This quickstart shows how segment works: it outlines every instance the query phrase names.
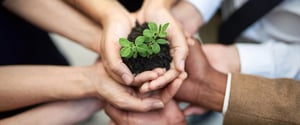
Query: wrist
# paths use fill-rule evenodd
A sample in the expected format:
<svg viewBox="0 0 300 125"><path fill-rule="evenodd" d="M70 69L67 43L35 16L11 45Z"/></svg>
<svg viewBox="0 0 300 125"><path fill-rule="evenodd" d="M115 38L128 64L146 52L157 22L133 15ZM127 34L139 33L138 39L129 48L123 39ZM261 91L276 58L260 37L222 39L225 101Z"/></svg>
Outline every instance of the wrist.
<svg viewBox="0 0 300 125"><path fill-rule="evenodd" d="M197 100L202 100L205 102L201 102L201 105L204 105L208 108L218 112L222 112L225 95L227 80L227 74L222 73L212 69L207 77L205 78L208 78L202 81L202 82L207 85L208 93L205 93L208 95L203 95Z"/></svg>
<svg viewBox="0 0 300 125"><path fill-rule="evenodd" d="M73 68L69 70L70 71L65 73L69 76L67 77L65 77L65 82L64 80L63 84L66 84L61 94L58 95L56 99L60 100L79 99L79 98L92 97L94 90L93 86L90 83L88 78L86 74L86 70L85 68L77 67L73 67Z"/></svg>
<svg viewBox="0 0 300 125"><path fill-rule="evenodd" d="M164 8L168 10L172 10L171 9L175 4L177 1L178 0L144 0L144 2L143 6L146 5L144 6L149 6L157 8Z"/></svg>
<svg viewBox="0 0 300 125"><path fill-rule="evenodd" d="M225 95L226 87L227 83L227 79L228 75L220 72L216 72L215 78L212 78L212 82L211 82L213 86L214 89L212 89L216 92L215 95L216 99L214 107L211 108L216 110L214 111L222 112L223 106Z"/></svg>
<svg viewBox="0 0 300 125"><path fill-rule="evenodd" d="M120 9L121 11L123 7L115 0L66 0L70 3L77 8L85 13L96 21L96 22L101 24L109 18L119 13Z"/></svg>

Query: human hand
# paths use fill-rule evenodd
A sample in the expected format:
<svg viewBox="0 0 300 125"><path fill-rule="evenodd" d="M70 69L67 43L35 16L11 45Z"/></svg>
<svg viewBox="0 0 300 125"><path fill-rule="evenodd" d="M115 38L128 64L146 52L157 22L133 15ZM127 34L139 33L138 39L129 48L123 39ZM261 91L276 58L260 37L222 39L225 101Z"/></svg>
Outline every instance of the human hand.
<svg viewBox="0 0 300 125"><path fill-rule="evenodd" d="M233 72L240 72L240 61L238 51L236 47L237 46L232 45L228 46L219 44L206 44L204 45L203 46L203 50L206 55L207 58L212 67L219 71L224 73Z"/></svg>
<svg viewBox="0 0 300 125"><path fill-rule="evenodd" d="M201 15L195 7L189 2L185 0L180 0L172 9L172 14L181 24L184 30L190 34L191 35L192 35L196 34L198 30L203 24L203 19Z"/></svg>
<svg viewBox="0 0 300 125"><path fill-rule="evenodd" d="M175 101L171 100L173 101L168 102L168 103L165 108L158 110L148 112L144 113L139 113L133 112L123 111L114 107L110 105L106 105L105 108L105 112L110 116L113 121L109 124L112 125L186 125L186 124L183 113L181 111Z"/></svg>
<svg viewBox="0 0 300 125"><path fill-rule="evenodd" d="M89 118L95 113L101 109L104 105L105 104L98 99L92 98L85 98L83 99L70 100L64 101L52 102L42 105L8 118L0 120L0 124L30 124L49 125L66 125L77 124Z"/></svg>
<svg viewBox="0 0 300 125"><path fill-rule="evenodd" d="M226 86L227 77L226 74L221 73L217 71L209 64L207 59L202 50L202 47L199 42L195 42L195 46L190 46L189 50L189 55L187 59L186 68L187 71L189 75L187 79L186 79L176 95L175 98L180 100L182 101L186 101L199 106L216 111L221 111L222 109L225 92Z"/></svg>
<svg viewBox="0 0 300 125"><path fill-rule="evenodd" d="M95 65L88 67L83 68L83 72L87 78L86 78L88 82L86 83L91 83L86 87L92 88L91 93L92 96L97 96L104 99L109 103L110 103L116 107L127 110L145 112L150 110L157 109L164 107L164 103L169 101L176 93L181 84L184 79L182 78L178 78L178 80L175 80L174 83L169 85L168 88L163 91L156 93L146 93L152 95L160 95L155 98L150 96L151 97L141 97L139 96L139 92L134 89L134 88L120 84L111 78L106 72L104 68L103 63L98 60ZM158 72L157 70L157 76L162 75L163 72Z"/></svg>
<svg viewBox="0 0 300 125"><path fill-rule="evenodd" d="M120 83L123 84L129 85L141 83L157 78L155 71L150 71L144 72L140 74L135 77L133 75L128 68L123 62L120 56L120 49L121 47L118 42L120 38L126 38L131 31L135 24L136 18L131 14L122 6L116 1L106 0L87 0L89 1L82 0L78 0L74 2L73 0L66 0L84 12L91 17L97 22L102 25L103 30L102 39L97 46L98 46L100 54L107 72L116 80Z"/></svg>
<svg viewBox="0 0 300 125"><path fill-rule="evenodd" d="M147 22L154 22L159 24L170 23L169 27L167 30L168 34L167 38L170 42L171 50L171 55L173 59L171 63L171 67L165 74L158 78L147 83L142 85L141 90L141 92L147 92L155 90L162 88L177 78L178 78L179 75L184 74L184 65L188 50L185 35L178 22L172 17L170 7L173 5L174 1L172 0L167 1L153 0L146 0L148 1L144 1L144 3L141 9L137 12L135 14L136 17L140 23Z"/></svg>

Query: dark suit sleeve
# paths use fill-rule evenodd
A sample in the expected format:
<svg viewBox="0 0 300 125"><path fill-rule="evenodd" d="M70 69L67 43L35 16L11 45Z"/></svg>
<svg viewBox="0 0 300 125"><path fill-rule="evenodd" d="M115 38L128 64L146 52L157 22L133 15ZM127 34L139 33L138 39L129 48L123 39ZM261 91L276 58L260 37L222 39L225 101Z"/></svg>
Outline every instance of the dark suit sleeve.
<svg viewBox="0 0 300 125"><path fill-rule="evenodd" d="M287 79L269 79L258 77L246 75L237 74L233 74L231 85L231 88L229 106L224 118L224 125L300 125L300 82L295 80Z"/></svg>

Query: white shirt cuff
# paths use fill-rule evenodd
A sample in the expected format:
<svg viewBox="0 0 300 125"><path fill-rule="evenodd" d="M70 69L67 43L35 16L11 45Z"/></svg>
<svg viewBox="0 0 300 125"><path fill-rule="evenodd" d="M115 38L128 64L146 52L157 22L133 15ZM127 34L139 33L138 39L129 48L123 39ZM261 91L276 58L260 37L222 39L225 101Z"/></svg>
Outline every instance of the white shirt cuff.
<svg viewBox="0 0 300 125"><path fill-rule="evenodd" d="M220 6L222 2L222 0L186 0L189 2L194 5L201 14L205 23L207 23L215 13L216 11Z"/></svg>
<svg viewBox="0 0 300 125"><path fill-rule="evenodd" d="M269 41L259 44L237 44L237 48L240 56L240 59L241 73L246 74L258 75L261 76L271 78L289 78L296 79L300 80L300 64L299 66L300 58L300 44L296 44L286 43L279 41L269 40Z"/></svg>
<svg viewBox="0 0 300 125"><path fill-rule="evenodd" d="M240 44L236 44L238 51L240 59L240 65L241 73L246 74L258 75L267 77L274 76L274 67L275 67L272 51L272 42L265 42L267 43L259 44L246 44L244 43Z"/></svg>
<svg viewBox="0 0 300 125"><path fill-rule="evenodd" d="M231 73L228 73L227 81L225 94L223 106L222 114L225 115L226 111L227 113L228 108L230 95L231 83L232 76Z"/></svg>

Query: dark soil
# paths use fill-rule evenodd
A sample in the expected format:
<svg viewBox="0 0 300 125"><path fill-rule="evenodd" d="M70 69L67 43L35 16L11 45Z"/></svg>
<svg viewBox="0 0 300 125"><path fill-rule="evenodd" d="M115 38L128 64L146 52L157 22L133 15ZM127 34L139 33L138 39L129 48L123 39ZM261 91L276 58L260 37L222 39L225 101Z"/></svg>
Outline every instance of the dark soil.
<svg viewBox="0 0 300 125"><path fill-rule="evenodd" d="M169 44L165 44L167 45L160 45L161 49L160 53L156 54L153 55L148 58L139 56L136 58L132 58L128 59L126 58L122 58L123 62L127 65L133 74L138 74L144 71L151 70L159 67L162 68L166 68L167 70L170 68L170 64L172 60L172 58L170 54L170 49ZM143 30L147 28L148 28L147 22L141 25L138 23L136 23L136 27L133 28L131 32L128 36L128 40L131 41L135 41L135 38L143 35Z"/></svg>

